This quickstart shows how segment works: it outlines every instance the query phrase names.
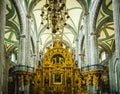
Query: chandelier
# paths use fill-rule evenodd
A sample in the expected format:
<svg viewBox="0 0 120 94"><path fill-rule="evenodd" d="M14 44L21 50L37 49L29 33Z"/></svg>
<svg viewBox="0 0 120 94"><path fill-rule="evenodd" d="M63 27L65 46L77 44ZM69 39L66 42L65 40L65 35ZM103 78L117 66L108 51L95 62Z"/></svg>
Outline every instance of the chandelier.
<svg viewBox="0 0 120 94"><path fill-rule="evenodd" d="M47 29L53 28L52 29L52 33L54 33L54 35L57 31L61 32L59 31L63 32L63 29L66 24L66 22L69 17L66 7L66 0L46 0L46 4L42 7L41 15L40 13L41 18L41 22L42 26L43 24L47 25Z"/></svg>

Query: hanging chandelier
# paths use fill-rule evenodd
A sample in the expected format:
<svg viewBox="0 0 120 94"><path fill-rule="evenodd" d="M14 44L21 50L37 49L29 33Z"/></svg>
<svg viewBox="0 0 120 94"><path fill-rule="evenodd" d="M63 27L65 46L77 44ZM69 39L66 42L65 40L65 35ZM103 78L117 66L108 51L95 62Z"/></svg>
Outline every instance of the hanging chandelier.
<svg viewBox="0 0 120 94"><path fill-rule="evenodd" d="M52 29L52 33L54 33L54 34L58 31L63 31L64 27L66 24L66 22L69 17L66 7L66 0L46 0L46 4L42 7L41 15L40 13L41 19L41 24L43 25L47 25L47 29L53 28Z"/></svg>

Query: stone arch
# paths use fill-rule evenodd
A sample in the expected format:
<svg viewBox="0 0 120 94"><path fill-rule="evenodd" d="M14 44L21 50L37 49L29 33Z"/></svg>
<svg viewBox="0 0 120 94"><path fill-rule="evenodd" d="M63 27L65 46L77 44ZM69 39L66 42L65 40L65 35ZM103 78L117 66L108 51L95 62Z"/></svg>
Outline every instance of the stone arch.
<svg viewBox="0 0 120 94"><path fill-rule="evenodd" d="M20 1L18 0L12 0L13 3L16 9L17 15L18 13L18 17L20 24L20 29L21 33L25 32L26 30L26 26L25 22L26 20L26 16L23 10L21 4L20 6Z"/></svg>

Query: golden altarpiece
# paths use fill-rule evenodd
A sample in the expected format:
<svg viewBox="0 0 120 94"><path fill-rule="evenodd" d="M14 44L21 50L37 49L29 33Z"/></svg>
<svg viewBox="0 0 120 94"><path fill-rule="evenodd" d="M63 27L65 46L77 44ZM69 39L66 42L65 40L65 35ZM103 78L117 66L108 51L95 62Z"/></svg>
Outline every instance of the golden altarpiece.
<svg viewBox="0 0 120 94"><path fill-rule="evenodd" d="M63 48L59 45L55 45L53 48L48 50L45 54L43 59L42 66L38 66L34 75L34 88L33 90L34 94L80 94L81 89L81 85L80 70L77 65L73 62L71 54L68 50L69 49Z"/></svg>
<svg viewBox="0 0 120 94"><path fill-rule="evenodd" d="M92 92L92 88L90 91L89 89L90 87L97 88L97 91L95 92L101 92L103 83L104 83L104 76L105 75L101 76L103 72L104 68L103 66L98 64L89 66L82 67L81 69L79 68L77 62L74 62L71 54L67 48L63 48L60 44L56 44L52 49L48 49L44 56L42 60L42 64L38 65L36 69L33 68L33 67L21 65L14 66L11 70L13 81L8 81L11 82L8 87L9 87L10 90L7 91L12 92L8 94L100 94ZM13 87L15 88L10 88ZM108 83L108 80L107 81ZM14 86L11 86L12 85Z"/></svg>

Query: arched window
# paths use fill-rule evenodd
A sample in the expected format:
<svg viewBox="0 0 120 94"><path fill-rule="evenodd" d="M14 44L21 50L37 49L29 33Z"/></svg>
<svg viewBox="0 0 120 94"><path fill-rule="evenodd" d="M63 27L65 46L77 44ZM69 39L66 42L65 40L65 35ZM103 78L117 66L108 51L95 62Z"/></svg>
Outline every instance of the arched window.
<svg viewBox="0 0 120 94"><path fill-rule="evenodd" d="M17 63L17 59L15 54L13 52L11 55L11 60L12 62Z"/></svg>
<svg viewBox="0 0 120 94"><path fill-rule="evenodd" d="M101 62L107 59L108 54L104 51L103 51L100 56L100 62Z"/></svg>

